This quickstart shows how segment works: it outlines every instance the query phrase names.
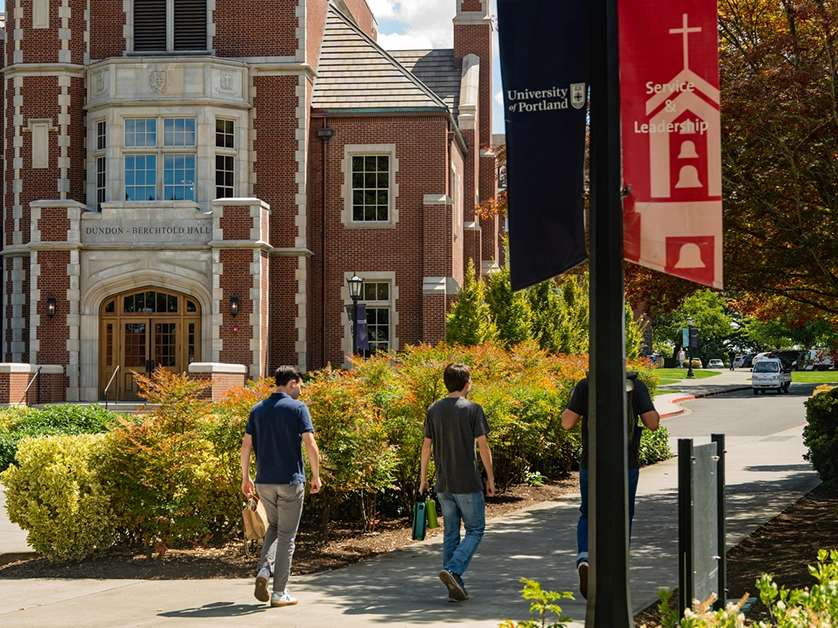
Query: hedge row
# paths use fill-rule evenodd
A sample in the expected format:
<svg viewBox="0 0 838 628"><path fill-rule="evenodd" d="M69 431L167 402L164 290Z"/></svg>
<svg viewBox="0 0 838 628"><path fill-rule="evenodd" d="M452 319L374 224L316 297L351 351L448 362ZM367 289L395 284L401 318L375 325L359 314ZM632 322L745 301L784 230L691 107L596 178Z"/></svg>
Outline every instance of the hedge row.
<svg viewBox="0 0 838 628"><path fill-rule="evenodd" d="M32 547L52 559L78 559L99 548L122 542L142 543L150 556L155 549L162 553L174 544L200 542L239 533L241 507L239 453L244 427L251 406L274 388L267 379L236 390L216 405L198 399L204 385L160 370L150 378L139 377L144 396L157 407L150 413L119 420L106 434L99 436L71 436L22 440L15 464L0 476L6 486L10 520L29 530ZM497 486L503 488L523 481L531 473L555 478L569 472L578 458L580 446L579 430L562 431L559 419L574 383L585 374L585 358L550 355L527 343L508 352L490 344L478 347L424 346L356 362L353 371L325 369L308 376L302 394L310 408L322 456L323 491L307 501L304 517L327 533L335 518L353 518L370 530L382 512L407 514L415 497L426 407L447 394L440 374L447 363L458 360L471 365L474 384L470 398L484 406L489 423ZM641 456L647 463L670 456L664 428L642 440ZM656 376L641 364L636 367L654 393Z"/></svg>

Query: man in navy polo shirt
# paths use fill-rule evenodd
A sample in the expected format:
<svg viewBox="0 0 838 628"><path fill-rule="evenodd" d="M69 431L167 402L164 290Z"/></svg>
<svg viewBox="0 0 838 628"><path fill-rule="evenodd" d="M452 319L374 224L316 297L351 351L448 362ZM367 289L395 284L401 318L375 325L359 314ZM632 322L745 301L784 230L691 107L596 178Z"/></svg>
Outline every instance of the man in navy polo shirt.
<svg viewBox="0 0 838 628"><path fill-rule="evenodd" d="M287 589L296 536L303 505L306 478L301 446L304 442L312 472L311 493L318 493L322 484L319 475L319 453L308 408L302 401L298 401L301 392L302 376L299 370L291 366L280 366L275 373L276 391L253 407L246 425L241 451L242 491L248 498L256 493L265 507L269 525L264 541L256 580L255 597L276 607L289 606L297 603L297 599L290 596ZM257 470L255 484L250 475L250 453L255 453ZM268 580L274 572L273 592L268 594Z"/></svg>

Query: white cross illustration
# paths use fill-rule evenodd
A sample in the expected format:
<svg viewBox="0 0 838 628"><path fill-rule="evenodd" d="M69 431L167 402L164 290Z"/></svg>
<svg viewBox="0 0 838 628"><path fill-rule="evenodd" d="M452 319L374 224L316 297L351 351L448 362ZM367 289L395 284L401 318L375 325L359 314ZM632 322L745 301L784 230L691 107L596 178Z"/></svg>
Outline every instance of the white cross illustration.
<svg viewBox="0 0 838 628"><path fill-rule="evenodd" d="M695 33L703 31L701 27L688 27L688 14L684 13L683 16L683 24L681 28L672 29L668 30L670 34L682 34L683 40L683 49L684 69L688 69L689 65L688 57L689 53L688 37L690 33Z"/></svg>

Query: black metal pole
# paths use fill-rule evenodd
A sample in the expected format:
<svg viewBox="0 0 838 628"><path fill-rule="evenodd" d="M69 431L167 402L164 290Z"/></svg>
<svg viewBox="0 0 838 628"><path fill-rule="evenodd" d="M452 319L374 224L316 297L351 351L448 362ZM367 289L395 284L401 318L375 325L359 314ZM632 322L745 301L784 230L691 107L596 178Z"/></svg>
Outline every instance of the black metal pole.
<svg viewBox="0 0 838 628"><path fill-rule="evenodd" d="M358 307L357 309L358 298L353 296L352 300L353 304L353 314L352 337L352 354L354 357L357 353L357 327Z"/></svg>
<svg viewBox="0 0 838 628"><path fill-rule="evenodd" d="M590 302L589 473L589 579L586 627L625 628L633 626L628 575L628 509L625 342L624 317L623 230L621 188L621 157L619 91L619 64L617 0L593 0L590 5L591 81L590 181L591 185L590 264L591 286Z"/></svg>
<svg viewBox="0 0 838 628"><path fill-rule="evenodd" d="M692 534L693 530L692 521L692 493L693 439L678 439L678 524L679 533L678 537L679 565L679 589L678 612L681 617L685 609L691 606L694 582L692 546L693 542Z"/></svg>
<svg viewBox="0 0 838 628"><path fill-rule="evenodd" d="M718 598L713 606L716 611L726 605L727 594L726 573L726 535L725 488L725 434L711 434L711 441L716 443L717 447L717 533L719 562L718 563Z"/></svg>
<svg viewBox="0 0 838 628"><path fill-rule="evenodd" d="M689 324L688 329L688 344L689 360L687 374L687 378L694 378L694 373L692 368L693 352L693 347L692 332L693 326Z"/></svg>

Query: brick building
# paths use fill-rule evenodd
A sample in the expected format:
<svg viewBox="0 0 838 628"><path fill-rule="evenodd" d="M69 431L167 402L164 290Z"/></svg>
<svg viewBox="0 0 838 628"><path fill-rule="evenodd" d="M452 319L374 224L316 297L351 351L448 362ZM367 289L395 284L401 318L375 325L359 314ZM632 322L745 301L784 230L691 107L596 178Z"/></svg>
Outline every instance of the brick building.
<svg viewBox="0 0 838 628"><path fill-rule="evenodd" d="M4 50L2 358L0 372L32 374L41 365L66 400L99 400L113 376L112 394L126 400L137 396L133 374L156 366L205 377L225 364L256 378L287 362L308 369L345 362L351 343L346 279L356 273L365 280L363 293L372 351L443 339L446 313L470 258L485 273L499 256L499 224L474 217L475 204L495 195L494 160L491 150L491 29L487 0L455 0L454 50L384 52L376 43L376 20L362 0L7 0Z"/></svg>

